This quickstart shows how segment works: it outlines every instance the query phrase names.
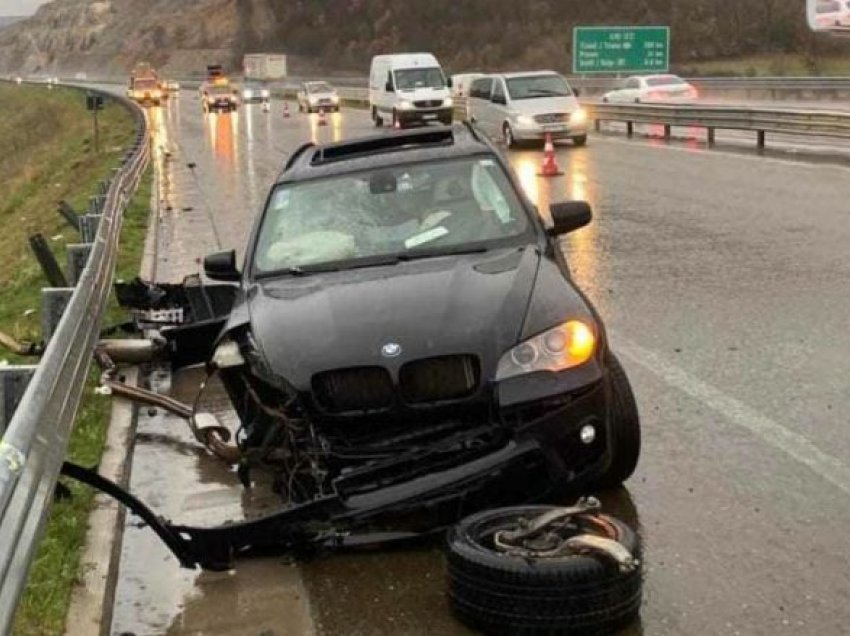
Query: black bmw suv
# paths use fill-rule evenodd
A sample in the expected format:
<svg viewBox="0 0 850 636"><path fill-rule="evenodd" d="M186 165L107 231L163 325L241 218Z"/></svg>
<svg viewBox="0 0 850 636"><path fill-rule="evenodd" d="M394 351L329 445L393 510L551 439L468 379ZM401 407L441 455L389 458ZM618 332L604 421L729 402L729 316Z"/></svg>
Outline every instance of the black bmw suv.
<svg viewBox="0 0 850 636"><path fill-rule="evenodd" d="M300 148L290 157L254 227L241 272L231 251L206 258L206 276L236 285L234 305L215 344L210 367L219 372L243 425L238 438L245 469L259 465L273 469L277 491L293 506L333 497L352 510L384 511L415 506L443 506L456 515L492 503L537 499L619 485L635 471L640 449L640 422L628 379L608 345L602 320L574 283L555 239L592 221L586 202L565 202L551 206L552 227L546 227L499 152L471 125L455 125Z"/></svg>

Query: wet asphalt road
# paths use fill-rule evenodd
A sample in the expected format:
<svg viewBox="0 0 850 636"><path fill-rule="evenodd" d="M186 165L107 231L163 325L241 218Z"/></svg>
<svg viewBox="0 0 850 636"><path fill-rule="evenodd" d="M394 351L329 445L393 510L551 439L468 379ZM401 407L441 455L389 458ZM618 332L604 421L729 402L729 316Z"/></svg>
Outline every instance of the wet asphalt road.
<svg viewBox="0 0 850 636"><path fill-rule="evenodd" d="M565 176L545 181L535 176L541 153L529 149L510 155L524 187L543 210L549 201L568 197L589 199L595 208L595 223L564 241L575 278L605 317L613 344L631 377L643 417L644 450L638 470L626 489L604 496L606 506L640 528L646 545L646 585L642 622L628 633L667 634L846 634L850 617L850 554L845 539L850 517L850 438L846 430L850 390L850 169L835 162L798 161L786 154L759 156L730 137L722 149L708 152L697 141L666 145L660 141L595 135L586 148L561 147L557 155ZM211 575L183 571L151 535L129 524L125 538L112 633L145 634L467 634L447 613L438 550L333 557L293 567L279 558L243 563L235 574ZM233 115L203 117L193 94L185 91L179 100L153 113L157 144L171 152L159 240L158 279L175 281L198 268L196 259L219 248L242 248L251 224L287 155L302 141L339 139L373 131L364 112L346 110L320 129L314 116L282 117L279 103L269 115L255 106ZM140 417L132 479L133 491L165 515L195 523L214 523L267 509L273 504L259 489L246 495L233 475L199 451L181 423L145 411ZM226 405L213 386L203 403L232 424ZM187 374L175 379L175 394L187 398L201 378Z"/></svg>

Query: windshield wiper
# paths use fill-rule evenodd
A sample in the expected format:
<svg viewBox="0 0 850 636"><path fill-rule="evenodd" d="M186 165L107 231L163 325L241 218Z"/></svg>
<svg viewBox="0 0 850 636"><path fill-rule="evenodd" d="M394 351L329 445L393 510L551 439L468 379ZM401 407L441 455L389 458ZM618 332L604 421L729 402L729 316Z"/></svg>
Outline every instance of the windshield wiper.
<svg viewBox="0 0 850 636"><path fill-rule="evenodd" d="M481 246L476 247L470 247L464 248L436 250L425 250L413 251L397 255L397 259L404 262L422 259L465 255L483 253L487 252L488 248Z"/></svg>

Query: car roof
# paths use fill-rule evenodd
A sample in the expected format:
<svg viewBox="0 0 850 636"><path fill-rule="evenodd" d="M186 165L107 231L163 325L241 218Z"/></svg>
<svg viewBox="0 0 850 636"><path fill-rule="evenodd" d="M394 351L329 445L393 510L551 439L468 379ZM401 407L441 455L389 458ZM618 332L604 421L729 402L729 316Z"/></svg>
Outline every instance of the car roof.
<svg viewBox="0 0 850 636"><path fill-rule="evenodd" d="M502 77L506 79L510 79L520 77L532 77L536 76L559 75L561 74L556 71L550 70L536 70L538 71L519 72L499 73L491 74L490 77Z"/></svg>
<svg viewBox="0 0 850 636"><path fill-rule="evenodd" d="M321 145L305 144L293 153L278 178L276 183L289 183L361 171L392 167L404 164L443 159L447 160L484 154L496 155L495 149L470 125L465 123L452 126L428 127L415 130L395 131L382 135L376 135Z"/></svg>

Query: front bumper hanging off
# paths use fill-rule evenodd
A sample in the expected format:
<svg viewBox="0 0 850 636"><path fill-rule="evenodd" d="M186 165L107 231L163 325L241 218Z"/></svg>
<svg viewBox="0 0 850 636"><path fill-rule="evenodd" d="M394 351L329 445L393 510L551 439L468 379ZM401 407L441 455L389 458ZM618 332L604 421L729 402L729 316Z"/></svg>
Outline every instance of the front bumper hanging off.
<svg viewBox="0 0 850 636"><path fill-rule="evenodd" d="M261 518L207 528L175 524L156 515L148 506L116 484L85 468L67 462L63 465L62 474L100 490L125 506L155 532L184 567L219 571L231 569L235 558L260 553L302 553L325 549L336 550L357 547L381 547L393 544L414 542L442 531L451 522L467 511L468 503L482 497L492 497L495 485L527 480L530 471L545 471L545 461L540 446L532 440L516 443L511 441L503 448L472 462L369 493L345 497L339 494L316 499ZM418 511L429 510L446 523L435 523L419 530L358 534L357 530L373 523L388 514Z"/></svg>

